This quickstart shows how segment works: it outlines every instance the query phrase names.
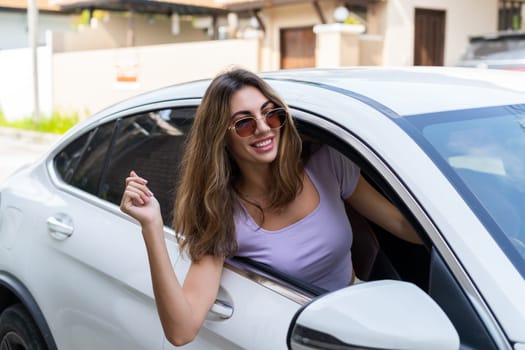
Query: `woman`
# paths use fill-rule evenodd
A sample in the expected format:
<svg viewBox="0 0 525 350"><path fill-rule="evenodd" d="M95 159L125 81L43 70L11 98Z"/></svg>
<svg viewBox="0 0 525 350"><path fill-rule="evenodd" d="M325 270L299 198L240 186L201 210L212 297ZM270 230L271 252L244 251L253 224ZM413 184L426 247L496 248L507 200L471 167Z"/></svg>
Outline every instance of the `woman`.
<svg viewBox="0 0 525 350"><path fill-rule="evenodd" d="M181 248L187 250L193 262L183 285L179 283L171 265L164 240L162 220L158 203L147 186L147 181L132 171L127 179L120 209L140 222L148 254L156 303L166 337L175 345L185 344L195 337L215 299L219 286L224 259L234 255L247 256L330 290L340 288L353 282L350 249L352 240L351 229L344 209L345 201L366 217L403 239L419 243L419 238L400 212L363 179L355 165L330 148L324 147L313 153L306 163L301 157L301 140L284 102L264 81L249 71L237 69L218 75L210 84L197 111L182 164L182 173L174 208L174 230L185 234L179 241Z"/></svg>

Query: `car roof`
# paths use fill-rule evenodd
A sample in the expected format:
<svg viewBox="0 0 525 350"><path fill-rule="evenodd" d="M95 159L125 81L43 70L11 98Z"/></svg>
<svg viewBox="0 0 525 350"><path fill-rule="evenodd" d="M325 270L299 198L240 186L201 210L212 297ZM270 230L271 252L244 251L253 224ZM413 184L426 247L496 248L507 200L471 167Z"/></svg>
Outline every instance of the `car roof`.
<svg viewBox="0 0 525 350"><path fill-rule="evenodd" d="M303 89L311 92L312 87L331 91L358 99L376 108L386 108L398 116L431 113L443 111L525 103L525 75L520 72L509 72L497 70L483 70L471 68L447 67L413 67L399 68L377 67L357 67L353 68L311 69L284 70L260 73L270 84L279 82L280 86L284 85L288 89ZM178 99L200 99L210 81L210 79L170 86L136 96L110 107L97 115L101 117L125 109L147 104ZM311 103L315 103L316 95L311 95Z"/></svg>
<svg viewBox="0 0 525 350"><path fill-rule="evenodd" d="M507 31L502 31L491 33L487 33L480 35L470 36L470 42L485 41L493 41L511 39L525 39L525 31L518 31L511 30Z"/></svg>
<svg viewBox="0 0 525 350"><path fill-rule="evenodd" d="M377 67L358 67L346 69L323 69L288 71L280 71L262 75L268 78L281 79L286 79L305 82L343 93L346 91L349 96L356 95L362 96L395 112L400 116L454 110L521 103L525 103L525 76L516 73L468 68L448 67L413 67L399 68Z"/></svg>

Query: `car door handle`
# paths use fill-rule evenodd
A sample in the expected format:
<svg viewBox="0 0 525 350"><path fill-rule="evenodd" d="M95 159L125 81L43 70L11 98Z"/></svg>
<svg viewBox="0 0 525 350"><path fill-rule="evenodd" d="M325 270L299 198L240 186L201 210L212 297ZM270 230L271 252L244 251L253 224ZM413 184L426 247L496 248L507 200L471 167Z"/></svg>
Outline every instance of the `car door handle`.
<svg viewBox="0 0 525 350"><path fill-rule="evenodd" d="M73 234L74 230L73 224L71 219L67 215L63 214L57 214L54 216L52 216L47 219L48 233L54 238L58 240L63 240L69 238Z"/></svg>
<svg viewBox="0 0 525 350"><path fill-rule="evenodd" d="M233 314L233 307L225 302L217 299L210 309L210 311L215 317L213 318L224 319L229 319Z"/></svg>

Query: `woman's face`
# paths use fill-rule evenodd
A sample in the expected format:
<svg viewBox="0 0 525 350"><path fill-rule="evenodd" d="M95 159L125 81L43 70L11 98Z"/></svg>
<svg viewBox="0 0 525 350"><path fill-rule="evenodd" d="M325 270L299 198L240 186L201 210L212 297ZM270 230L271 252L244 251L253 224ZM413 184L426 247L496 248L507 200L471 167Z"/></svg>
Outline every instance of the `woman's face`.
<svg viewBox="0 0 525 350"><path fill-rule="evenodd" d="M261 93L258 89L250 86L245 86L233 94L230 103L231 117L230 126L234 125L236 121L248 117L254 117L256 120L256 127L254 133L244 137L239 136L233 127L229 129L227 135L227 143L231 154L237 163L241 168L245 165L251 165L255 166L264 164L268 164L275 160L278 150L280 129L271 129L267 124L264 117L268 111L278 107Z"/></svg>

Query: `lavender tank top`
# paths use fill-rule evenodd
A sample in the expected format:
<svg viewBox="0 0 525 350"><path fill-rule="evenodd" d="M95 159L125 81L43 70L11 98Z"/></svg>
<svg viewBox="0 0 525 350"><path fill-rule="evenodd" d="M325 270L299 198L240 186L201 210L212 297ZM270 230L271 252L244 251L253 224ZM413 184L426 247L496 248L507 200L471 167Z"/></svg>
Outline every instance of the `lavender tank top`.
<svg viewBox="0 0 525 350"><path fill-rule="evenodd" d="M361 170L353 163L335 150L327 146L323 146L311 156L305 167L306 173L319 193L320 203L315 209L301 220L279 230L271 231L260 228L243 206L235 214L235 221L238 246L237 256L247 257L259 262L267 264L276 269L330 291L347 286L351 280L352 272L351 254L350 250L352 243L352 229L345 211L343 199L350 197L356 186Z"/></svg>

